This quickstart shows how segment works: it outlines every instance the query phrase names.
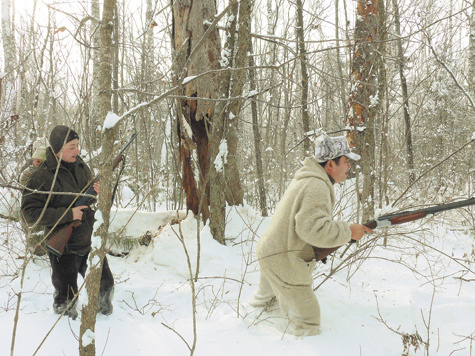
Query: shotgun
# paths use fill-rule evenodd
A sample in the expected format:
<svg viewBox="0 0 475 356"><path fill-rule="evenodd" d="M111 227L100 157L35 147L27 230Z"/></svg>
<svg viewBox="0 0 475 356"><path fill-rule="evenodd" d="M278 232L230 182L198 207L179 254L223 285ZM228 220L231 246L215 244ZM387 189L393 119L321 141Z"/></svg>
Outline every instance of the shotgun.
<svg viewBox="0 0 475 356"><path fill-rule="evenodd" d="M83 223L79 220L75 220L70 223L63 224L54 232L45 247L47 251L59 257L61 257L64 252L66 246L74 229ZM99 174L87 187L84 193L91 196L82 196L77 198L72 207L82 206L86 205L88 206L93 203L97 194L94 189L93 185L101 179ZM124 158L124 153L125 151L136 137L138 133L134 133L131 138L118 154L113 161L113 170L117 167Z"/></svg>
<svg viewBox="0 0 475 356"><path fill-rule="evenodd" d="M475 197L451 203L448 203L417 210L401 212L392 214L384 215L363 224L365 226L374 229L414 221L426 217L427 215L434 214L444 211L454 209L475 205ZM320 248L312 245L317 262L321 260L324 264L328 255L329 255L341 247L341 246L330 248ZM355 240L351 240L350 243L355 243Z"/></svg>

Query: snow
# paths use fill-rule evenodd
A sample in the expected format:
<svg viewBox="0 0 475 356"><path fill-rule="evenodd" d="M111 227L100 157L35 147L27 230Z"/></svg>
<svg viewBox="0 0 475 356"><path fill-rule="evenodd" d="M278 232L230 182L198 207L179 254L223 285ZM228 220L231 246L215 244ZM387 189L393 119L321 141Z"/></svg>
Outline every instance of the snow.
<svg viewBox="0 0 475 356"><path fill-rule="evenodd" d="M95 336L94 332L89 329L87 329L84 333L83 337L82 338L82 343L84 347L86 347L94 342Z"/></svg>
<svg viewBox="0 0 475 356"><path fill-rule="evenodd" d="M193 135L192 129L188 122L186 120L184 116L183 115L183 120L180 121L180 124L183 125L184 128L187 134L189 139L192 139Z"/></svg>
<svg viewBox="0 0 475 356"><path fill-rule="evenodd" d="M472 134L471 140L475 140L475 130Z"/></svg>
<svg viewBox="0 0 475 356"><path fill-rule="evenodd" d="M184 78L182 84L185 84L195 79L198 76L191 76Z"/></svg>
<svg viewBox="0 0 475 356"><path fill-rule="evenodd" d="M230 28L232 24L233 21L234 23L235 19L235 18L234 14L233 14L229 15L229 16L226 23L226 28Z"/></svg>
<svg viewBox="0 0 475 356"><path fill-rule="evenodd" d="M131 239L138 239L148 231L153 234L149 246L137 244L123 257L109 255L108 260L115 279L114 313L110 316L98 315L95 330L86 333L82 342L94 342L98 355L109 356L190 355L187 345L193 345L193 313L188 254L193 277L199 267L198 278L194 284L196 293L196 355L210 356L217 355L305 355L332 356L336 355L399 356L403 351L402 334L419 334L423 341L429 340L430 355L471 355L475 330L474 232L472 227L462 225L455 212L379 231L363 239L381 241L388 231L388 245L384 248L381 243L370 252L370 258L363 263L357 261L350 267L345 267L330 276L331 263L316 265L314 285L322 310L322 334L299 339L285 333L286 323L278 308L268 311L249 306L248 301L256 289L259 277L259 266L255 259L255 245L271 218L263 218L249 206L228 208L226 231L227 247L214 241L208 227L183 211L167 211L147 212L130 209L118 209L112 212L111 232L119 232ZM81 313L77 320L59 319L52 309L53 292L48 258L36 256L26 267L15 345L15 355L31 355L39 348L37 355L77 355ZM0 355L9 355L17 300L15 294L21 290L21 272L24 238L20 228L5 220L0 220L0 332L3 336L0 345ZM417 352L411 346L408 355L425 355L423 344ZM88 300L84 287L79 298L80 307ZM344 258L333 260L333 266L344 263ZM357 247L352 246L347 255ZM198 241L200 257L198 265Z"/></svg>
<svg viewBox="0 0 475 356"><path fill-rule="evenodd" d="M103 130L111 129L120 121L120 117L116 114L112 112L108 112L108 113L106 116L103 127Z"/></svg>
<svg viewBox="0 0 475 356"><path fill-rule="evenodd" d="M374 107L378 105L379 101L379 97L377 92L374 96L372 95L370 95L370 107Z"/></svg>
<svg viewBox="0 0 475 356"><path fill-rule="evenodd" d="M227 155L228 149L227 142L224 138L220 143L219 147L219 151L214 161L214 165L217 172L224 172L224 167L227 162Z"/></svg>

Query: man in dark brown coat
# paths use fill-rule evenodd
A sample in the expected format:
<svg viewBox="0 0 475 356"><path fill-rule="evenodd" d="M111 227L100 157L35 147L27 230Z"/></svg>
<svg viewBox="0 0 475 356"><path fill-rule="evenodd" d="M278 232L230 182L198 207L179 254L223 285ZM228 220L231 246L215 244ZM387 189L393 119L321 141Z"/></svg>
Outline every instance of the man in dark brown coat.
<svg viewBox="0 0 475 356"><path fill-rule="evenodd" d="M52 268L52 281L55 289L53 306L55 313L60 314L64 312L75 319L78 313L76 309L78 288L77 281L78 274L85 275L88 256L91 249L91 237L93 232L94 218L94 211L88 206L71 207L76 198L75 194L56 194L61 192L68 193L80 193L93 179L92 172L79 155L79 135L68 126L58 125L51 132L45 160L32 174L23 193L21 210L26 220L29 224L37 223L45 228L45 236L51 236L50 230L59 228L76 220L81 220L82 224L74 229L69 240L64 253L60 258L48 252ZM105 257L102 271L99 300L99 312L108 316L113 311L112 300L114 288L114 281L106 258ZM99 193L99 183L94 183L95 192ZM39 193L34 191L45 192L51 192L55 194Z"/></svg>

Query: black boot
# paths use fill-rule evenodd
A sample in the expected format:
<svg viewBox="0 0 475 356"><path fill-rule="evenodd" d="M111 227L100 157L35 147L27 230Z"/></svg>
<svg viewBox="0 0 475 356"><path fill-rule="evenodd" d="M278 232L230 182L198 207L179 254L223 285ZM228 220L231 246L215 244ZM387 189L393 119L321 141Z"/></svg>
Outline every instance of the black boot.
<svg viewBox="0 0 475 356"><path fill-rule="evenodd" d="M98 303L98 312L104 315L108 315L112 314L113 310L112 300L114 295L114 286L113 286L105 292L100 294L99 296Z"/></svg>
<svg viewBox="0 0 475 356"><path fill-rule="evenodd" d="M75 321L78 316L77 305L77 301L76 299L68 308L68 302L64 303L54 303L53 306L54 312L57 314L62 314L69 317Z"/></svg>

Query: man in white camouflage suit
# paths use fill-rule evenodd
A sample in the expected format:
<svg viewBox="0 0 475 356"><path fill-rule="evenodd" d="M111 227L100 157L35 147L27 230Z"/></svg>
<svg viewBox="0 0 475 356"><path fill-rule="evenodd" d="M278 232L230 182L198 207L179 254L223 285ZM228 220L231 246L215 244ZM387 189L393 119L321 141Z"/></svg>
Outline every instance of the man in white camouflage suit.
<svg viewBox="0 0 475 356"><path fill-rule="evenodd" d="M287 332L299 336L320 334L320 307L312 287L313 278L312 273L317 263L312 246L323 248L330 248L344 245L352 239L360 240L366 232L371 233L371 229L359 224L349 224L343 221L333 221L333 212L335 201L334 184L346 181L351 166L349 160L359 160L360 156L351 152L347 140L344 136L338 137L330 137L323 135L316 140L314 156L305 159L303 167L298 170L276 209L269 226L258 241L257 254L261 272L259 287L249 304L256 307L264 307L276 300L289 321Z"/></svg>

